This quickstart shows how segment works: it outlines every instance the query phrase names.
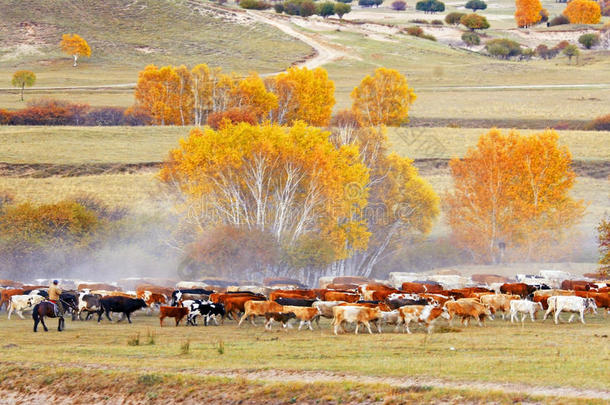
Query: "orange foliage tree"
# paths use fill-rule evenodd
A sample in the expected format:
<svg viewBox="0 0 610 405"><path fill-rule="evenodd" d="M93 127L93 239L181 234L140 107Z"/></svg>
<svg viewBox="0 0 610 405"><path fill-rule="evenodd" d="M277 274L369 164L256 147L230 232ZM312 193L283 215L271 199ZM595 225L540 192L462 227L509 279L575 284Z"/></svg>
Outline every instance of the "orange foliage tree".
<svg viewBox="0 0 610 405"><path fill-rule="evenodd" d="M74 62L73 66L76 67L77 65L77 60L79 56L91 57L91 50L88 44L83 38L76 34L63 34L60 44L62 51L67 54L74 58Z"/></svg>
<svg viewBox="0 0 610 405"><path fill-rule="evenodd" d="M610 218L606 218L602 220L597 228L598 234L598 241L600 254L600 258L599 262L600 266L600 272L606 275L606 276L610 274Z"/></svg>
<svg viewBox="0 0 610 405"><path fill-rule="evenodd" d="M291 67L285 72L266 80L267 89L277 96L277 107L270 112L270 119L281 124L291 124L299 119L312 126L325 126L329 124L335 100L334 93L335 87L333 81L329 79L327 71L321 67L311 70L305 68Z"/></svg>
<svg viewBox="0 0 610 405"><path fill-rule="evenodd" d="M413 89L409 88L406 78L396 70L384 68L377 68L373 77L367 75L361 82L359 86L354 89L351 94L353 101L352 109L361 122L365 126L374 126L381 125L398 126L404 123L408 122L408 111L411 104L415 101L416 97Z"/></svg>
<svg viewBox="0 0 610 405"><path fill-rule="evenodd" d="M528 27L533 25L540 21L542 17L541 11L542 7L540 0L516 0L516 4L515 19L517 23L518 27Z"/></svg>
<svg viewBox="0 0 610 405"><path fill-rule="evenodd" d="M569 20L573 24L596 24L600 22L601 16L601 7L595 0L573 0L568 3L563 13Z"/></svg>
<svg viewBox="0 0 610 405"><path fill-rule="evenodd" d="M584 202L572 200L569 194L575 180L575 175L571 168L571 156L567 148L558 146L556 132L549 130L529 136L522 136L514 130L505 136L494 128L488 133L481 136L476 148L469 150L463 159L452 159L450 166L456 190L446 195L448 220L455 243L470 252L476 261L486 263L498 261L505 252L508 260L542 260L559 256L565 252L559 247L566 239L566 232L581 219L584 212Z"/></svg>

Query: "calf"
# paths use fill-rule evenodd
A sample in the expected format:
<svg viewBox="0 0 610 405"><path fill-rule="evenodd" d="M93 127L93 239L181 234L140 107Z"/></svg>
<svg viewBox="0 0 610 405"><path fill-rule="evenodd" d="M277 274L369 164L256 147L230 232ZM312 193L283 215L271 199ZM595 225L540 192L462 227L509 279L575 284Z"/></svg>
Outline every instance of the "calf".
<svg viewBox="0 0 610 405"><path fill-rule="evenodd" d="M340 326L345 331L342 323L357 323L355 333L357 335L360 324L363 324L368 330L371 335L372 333L370 326L370 322L375 321L381 318L381 310L378 308L372 308L357 306L337 306L333 308L333 318L334 334L337 335L338 329Z"/></svg>
<svg viewBox="0 0 610 405"><path fill-rule="evenodd" d="M509 306L510 304L510 319L512 324L516 318L518 313L522 313L521 321L522 325L528 313L533 323L535 320L535 313L539 310L543 310L543 306L541 302L535 302L527 300L511 300Z"/></svg>
<svg viewBox="0 0 610 405"><path fill-rule="evenodd" d="M284 312L282 306L276 302L272 301L247 301L244 306L244 313L239 321L238 326L240 326L245 319L250 318L251 323L255 326L254 318L257 316L264 316L268 312Z"/></svg>
<svg viewBox="0 0 610 405"><path fill-rule="evenodd" d="M46 298L40 295L12 295L8 307L8 319L10 320L13 312L15 312L21 319L25 319L21 312L28 311L32 310L35 305L41 302Z"/></svg>
<svg viewBox="0 0 610 405"><path fill-rule="evenodd" d="M479 301L484 305L488 305L493 313L501 312L503 321L505 318L505 313L507 314L511 309L510 304L512 300L519 300L520 296L516 295L502 294L487 294L479 296Z"/></svg>
<svg viewBox="0 0 610 405"><path fill-rule="evenodd" d="M201 316L204 320L204 325L207 326L210 318L214 320L215 324L218 326L217 316L225 316L225 310L223 304L219 303L206 302L200 301L194 301L187 306L189 309L189 314L187 320L187 325L189 324L195 326L197 325L196 320L197 316Z"/></svg>
<svg viewBox="0 0 610 405"><path fill-rule="evenodd" d="M132 323L130 317L131 314L139 309L147 308L145 301L141 299L136 299L119 296L114 296L110 297L102 297L100 300L100 308L98 311L98 324L101 320L103 312L109 321L113 321L110 317L110 312L116 312L121 313L127 317L129 323Z"/></svg>
<svg viewBox="0 0 610 405"><path fill-rule="evenodd" d="M589 310L597 314L595 300L592 298L585 298L573 296L553 296L548 298L547 302L548 304L548 308L543 319L545 321L550 312L554 312L554 320L555 324L558 324L559 315L561 311L572 312L568 322L569 323L573 320L575 313L579 313L581 322L584 324L584 313Z"/></svg>
<svg viewBox="0 0 610 405"><path fill-rule="evenodd" d="M382 332L381 328L382 324L395 325L394 332L398 331L399 327L402 322L402 319L398 310L396 309L390 311L382 311L380 320L377 324L378 332L380 333Z"/></svg>
<svg viewBox="0 0 610 405"><path fill-rule="evenodd" d="M78 313L77 315L79 320L82 320L81 316L82 312L86 312L87 314L85 319L88 321L92 314L99 312L101 308L101 304L100 302L101 296L96 294L92 294L80 293L78 300Z"/></svg>
<svg viewBox="0 0 610 405"><path fill-rule="evenodd" d="M300 320L300 323L298 329L299 331L303 325L307 324L309 329L313 330L311 323L313 321L318 321L318 328L319 324L320 311L316 308L310 307L288 306L284 306L281 312L291 312L295 314L296 318Z"/></svg>
<svg viewBox="0 0 610 405"><path fill-rule="evenodd" d="M449 315L450 325L455 315L460 316L462 324L468 325L468 322L470 318L477 320L479 326L483 326L481 322L482 320L484 324L485 317L491 317L491 312L489 308L474 299L464 298L454 301L449 301L445 303L445 307L447 310Z"/></svg>
<svg viewBox="0 0 610 405"><path fill-rule="evenodd" d="M174 317L176 324L176 328L182 319L187 316L189 312L189 308L183 307L161 306L160 309L160 326L163 327L163 320L167 317Z"/></svg>
<svg viewBox="0 0 610 405"><path fill-rule="evenodd" d="M312 307L316 308L320 311L320 315L323 317L328 318L333 318L333 308L341 304L345 304L345 302L343 301L317 301L312 304Z"/></svg>
<svg viewBox="0 0 610 405"><path fill-rule="evenodd" d="M282 323L283 328L285 329L289 326L288 322L292 319L296 318L296 314L293 312L266 312L265 315L266 320L265 327L266 330L271 330L273 321Z"/></svg>

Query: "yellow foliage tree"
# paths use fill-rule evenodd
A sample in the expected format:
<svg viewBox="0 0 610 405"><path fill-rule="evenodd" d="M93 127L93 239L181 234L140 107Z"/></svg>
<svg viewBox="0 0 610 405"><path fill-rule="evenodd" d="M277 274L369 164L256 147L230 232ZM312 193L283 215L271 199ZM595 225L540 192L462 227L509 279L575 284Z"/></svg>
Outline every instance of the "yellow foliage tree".
<svg viewBox="0 0 610 405"><path fill-rule="evenodd" d="M252 112L258 121L262 120L271 110L278 107L278 99L276 95L266 89L264 82L255 72L251 72L248 76L239 81L233 88L229 108L235 108L244 109Z"/></svg>
<svg viewBox="0 0 610 405"><path fill-rule="evenodd" d="M399 126L404 123L408 122L408 113L410 105L415 101L416 96L412 88L409 88L406 78L396 70L384 68L377 68L373 77L367 75L361 82L359 86L354 89L351 94L353 101L352 109L356 114L361 122L365 126L375 126L380 125Z"/></svg>
<svg viewBox="0 0 610 405"><path fill-rule="evenodd" d="M571 24L598 24L601 19L601 7L595 0L573 0L568 3L563 13L569 20Z"/></svg>
<svg viewBox="0 0 610 405"><path fill-rule="evenodd" d="M79 56L90 57L91 53L91 50L88 44L83 38L76 34L63 34L60 44L62 51L67 54L74 58L74 62L73 66L76 67L77 65L77 60Z"/></svg>
<svg viewBox="0 0 610 405"><path fill-rule="evenodd" d="M517 23L518 27L528 27L533 25L540 21L542 17L541 13L542 7L540 0L516 0L516 6L515 19Z"/></svg>
<svg viewBox="0 0 610 405"><path fill-rule="evenodd" d="M282 124L290 124L298 120L303 121L310 125L317 126L325 126L329 124L335 100L334 93L335 88L334 82L329 79L327 71L321 68L310 70L306 68L293 67L273 78L266 80L267 89L276 95L278 106L271 111L271 120Z"/></svg>
<svg viewBox="0 0 610 405"><path fill-rule="evenodd" d="M268 124L254 126L245 123L223 126L219 131L192 129L189 139L181 141L179 148L172 151L160 174L160 178L181 200L179 207L185 215L185 228L193 237L218 224L257 230L271 234L281 246L293 245L309 235L322 240L333 249L336 258L345 257L348 253L346 246L366 247L369 234L364 223L351 217L352 209L362 209L366 202L366 190L362 198L352 199L346 198L344 190L348 184L353 184L365 190L368 179L368 170L360 161L357 148L351 146L335 147L329 139L329 133L297 121L291 128Z"/></svg>
<svg viewBox="0 0 610 405"><path fill-rule="evenodd" d="M455 243L470 252L475 260L485 263L498 262L506 254L506 260L540 260L560 257L565 254L566 232L582 218L585 205L582 201L575 201L568 195L575 181L575 175L571 168L571 156L567 148L558 146L556 132L549 130L529 136L522 136L515 131L503 136L496 128L481 136L476 148L469 150L463 159L452 159L450 166L456 190L446 195L448 220Z"/></svg>

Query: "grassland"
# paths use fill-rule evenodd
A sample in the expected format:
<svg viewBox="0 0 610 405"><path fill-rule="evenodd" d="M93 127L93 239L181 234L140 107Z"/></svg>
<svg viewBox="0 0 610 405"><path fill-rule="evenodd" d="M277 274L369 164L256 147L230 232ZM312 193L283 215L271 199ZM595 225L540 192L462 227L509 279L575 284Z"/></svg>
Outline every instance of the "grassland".
<svg viewBox="0 0 610 405"><path fill-rule="evenodd" d="M447 382L455 388L461 384L476 391L487 384L508 384L526 394L535 395L537 391L531 384L541 387L562 387L575 390L582 389L607 390L610 382L606 367L609 357L607 335L610 319L604 316L587 317L587 325L576 324L526 323L524 327L499 320L488 322L488 327L442 328L429 338L420 330L411 335L393 333L333 336L326 320L322 324L322 329L313 331L264 332L262 327L243 326L239 329L233 321L219 327L158 327L158 318L138 315L132 325L89 322L67 322L67 330L60 334L52 329L57 323L50 319L51 332L31 334L32 320L0 320L0 327L3 331L2 370L10 370L10 366L43 370L59 367L90 372L128 372L132 377L150 374L174 376L236 376L270 378L266 372L273 370L274 376L287 380L337 382L336 375L342 375L354 382L367 382L366 377L388 378L390 384L401 378L414 379L422 385L438 387ZM140 345L132 346L127 343L139 333ZM190 346L187 354L182 346L187 340ZM151 333L155 341L153 345L148 344Z"/></svg>

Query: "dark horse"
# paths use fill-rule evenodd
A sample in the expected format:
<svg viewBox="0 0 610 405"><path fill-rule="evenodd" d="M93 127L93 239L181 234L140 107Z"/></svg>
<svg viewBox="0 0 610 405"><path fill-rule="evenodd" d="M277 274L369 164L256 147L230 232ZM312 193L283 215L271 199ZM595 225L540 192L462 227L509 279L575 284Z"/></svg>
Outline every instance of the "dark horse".
<svg viewBox="0 0 610 405"><path fill-rule="evenodd" d="M34 307L32 315L34 322L34 332L37 332L37 327L40 322L43 326L45 331L49 331L44 321L45 316L52 318L57 317L55 313L55 305L49 301L43 301ZM73 297L72 297L66 293L61 293L60 299L65 309L71 309L74 315L77 306ZM59 316L58 325L58 331L65 329L65 321L63 316Z"/></svg>

